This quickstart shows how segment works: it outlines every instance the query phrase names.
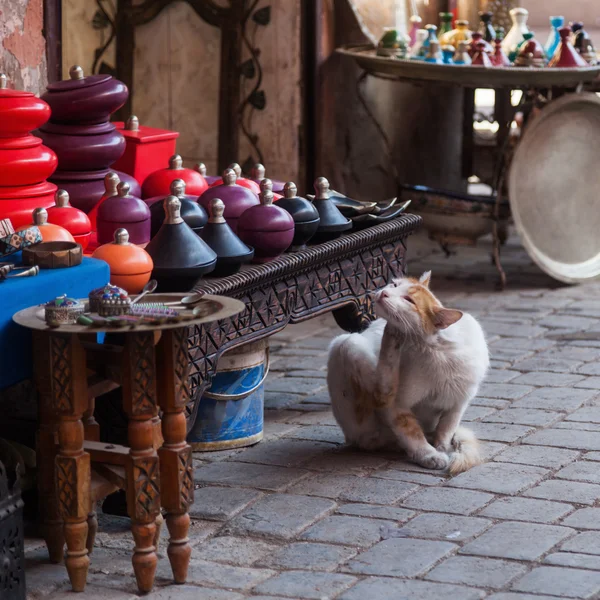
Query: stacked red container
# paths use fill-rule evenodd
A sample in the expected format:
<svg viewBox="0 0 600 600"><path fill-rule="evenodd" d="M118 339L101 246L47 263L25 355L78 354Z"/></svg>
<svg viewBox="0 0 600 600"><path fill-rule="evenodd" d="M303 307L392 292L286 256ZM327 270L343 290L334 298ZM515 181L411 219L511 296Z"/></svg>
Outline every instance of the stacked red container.
<svg viewBox="0 0 600 600"><path fill-rule="evenodd" d="M42 144L42 140L30 133L46 122L50 116L50 106L30 92L8 89L6 75L0 75L0 219L10 219L15 229L30 223L33 209L40 207L48 207L53 205L56 186L46 180L56 169L58 162L54 152Z"/></svg>
<svg viewBox="0 0 600 600"><path fill-rule="evenodd" d="M41 128L38 133L46 145L55 151L58 157L58 169L50 180L69 193L71 205L88 213L104 194L104 177L108 174L110 166L121 157L125 149L125 141L122 135L109 120L112 113L124 104L128 96L127 86L109 75L97 75L85 76L80 66L70 68L70 79L48 85L47 92L41 97L51 106L52 114L49 122ZM121 180L129 183L132 193L139 195L141 190L137 180L123 173L118 173Z"/></svg>

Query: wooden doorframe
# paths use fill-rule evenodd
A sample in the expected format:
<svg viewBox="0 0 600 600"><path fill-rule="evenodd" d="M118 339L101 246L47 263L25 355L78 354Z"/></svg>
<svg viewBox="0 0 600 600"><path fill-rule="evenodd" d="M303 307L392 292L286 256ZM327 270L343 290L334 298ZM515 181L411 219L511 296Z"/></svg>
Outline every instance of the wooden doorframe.
<svg viewBox="0 0 600 600"><path fill-rule="evenodd" d="M51 83L62 80L62 0L44 0L43 5L43 35L46 41L47 72L48 82Z"/></svg>

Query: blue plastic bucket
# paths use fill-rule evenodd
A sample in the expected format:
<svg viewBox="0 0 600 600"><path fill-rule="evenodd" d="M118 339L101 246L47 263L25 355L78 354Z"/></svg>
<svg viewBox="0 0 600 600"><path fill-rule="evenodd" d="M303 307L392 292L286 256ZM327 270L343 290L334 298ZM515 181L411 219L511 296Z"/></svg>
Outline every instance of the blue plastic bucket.
<svg viewBox="0 0 600 600"><path fill-rule="evenodd" d="M268 373L268 342L263 340L248 344L224 354L219 360L217 372L213 378L211 386L203 395L200 402L195 423L188 435L188 440L194 451L214 451L248 446L258 442L263 438L264 381Z"/></svg>

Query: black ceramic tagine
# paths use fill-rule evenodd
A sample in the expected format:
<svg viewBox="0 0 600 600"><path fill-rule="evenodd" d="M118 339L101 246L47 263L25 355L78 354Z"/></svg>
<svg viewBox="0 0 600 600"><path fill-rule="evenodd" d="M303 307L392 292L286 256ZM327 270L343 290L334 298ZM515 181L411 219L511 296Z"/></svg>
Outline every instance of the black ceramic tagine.
<svg viewBox="0 0 600 600"><path fill-rule="evenodd" d="M254 250L242 242L227 223L223 216L225 205L219 198L213 198L209 205L209 219L200 236L217 255L217 263L215 269L211 272L211 276L227 276L237 272L243 263L250 262L254 255Z"/></svg>
<svg viewBox="0 0 600 600"><path fill-rule="evenodd" d="M316 234L312 240L314 244L332 240L338 237L345 231L352 229L352 221L345 217L331 200L329 196L330 192L330 185L328 180L324 177L318 177L315 182L315 197L313 203L319 214L320 222Z"/></svg>
<svg viewBox="0 0 600 600"><path fill-rule="evenodd" d="M302 198L297 195L297 186L292 182L288 182L283 187L284 198L277 202L277 206L284 209L293 217L295 224L295 232L292 244L288 251L293 252L302 250L306 248L306 244L311 240L317 231L320 221L319 213L314 205L306 199Z"/></svg>
<svg viewBox="0 0 600 600"><path fill-rule="evenodd" d="M181 202L176 196L168 196L163 203L166 217L162 226L159 231L146 248L147 253L151 256L154 262L152 277L158 281L158 290L162 292L189 291L201 276L211 271L215 268L217 257L215 253L185 222L180 216Z"/></svg>
<svg viewBox="0 0 600 600"><path fill-rule="evenodd" d="M198 236L208 221L208 216L204 208L195 201L192 196L186 196L185 192L186 186L185 182L181 179L176 179L172 181L170 188L170 195L177 197L181 203L180 216L191 228ZM163 202L155 202L150 205L151 221L151 236L154 237L160 229L164 221L165 213Z"/></svg>

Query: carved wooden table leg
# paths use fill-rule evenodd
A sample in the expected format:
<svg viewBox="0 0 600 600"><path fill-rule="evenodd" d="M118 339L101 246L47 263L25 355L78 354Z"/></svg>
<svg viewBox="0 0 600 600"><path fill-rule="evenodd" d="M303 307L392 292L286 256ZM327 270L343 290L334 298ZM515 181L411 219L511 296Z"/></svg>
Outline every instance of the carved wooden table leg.
<svg viewBox="0 0 600 600"><path fill-rule="evenodd" d="M37 387L39 395L38 404L38 415L39 421L36 436L38 503L39 517L42 533L48 549L50 561L54 563L63 562L65 541L63 531L63 523L58 506L58 498L55 482L55 460L57 453L57 438L58 420L53 409L52 386L52 367L48 358L50 354L50 338L46 333L33 332L34 346L34 368Z"/></svg>
<svg viewBox="0 0 600 600"><path fill-rule="evenodd" d="M153 419L157 408L156 395L154 335L151 331L127 334L122 365L123 373L123 407L129 419L128 432L130 451L127 464L127 503L135 545L132 561L138 587L143 592L150 592L153 586L157 564L157 557L155 549L156 520L160 510L160 484L158 455L153 446L154 432Z"/></svg>
<svg viewBox="0 0 600 600"><path fill-rule="evenodd" d="M89 563L88 551L86 546L88 531L88 514L90 510L90 490L91 476L90 455L83 450L84 436L83 415L88 405L86 362L85 351L76 335L65 335L49 334L50 351L49 358L51 372L53 408L58 415L58 434L59 450L56 460L56 480L59 508L64 521L64 535L67 547L65 561L73 591L81 592L85 588Z"/></svg>
<svg viewBox="0 0 600 600"><path fill-rule="evenodd" d="M191 552L188 535L190 523L188 508L193 501L193 468L191 447L186 442L186 420L185 409L190 399L189 376L190 364L188 352L188 342L187 329L164 330L157 348L157 377L159 402L162 410L162 430L165 444L159 449L161 476L161 502L166 512L166 521L170 536L167 553L170 561L175 583L182 583L186 581Z"/></svg>
<svg viewBox="0 0 600 600"><path fill-rule="evenodd" d="M83 416L83 420L85 439L93 441L100 441L100 427L94 418L95 402L95 397L89 397L88 402L88 406ZM92 554L98 529L98 524L96 508L96 503L92 501L88 518L88 533L86 545L89 554Z"/></svg>

